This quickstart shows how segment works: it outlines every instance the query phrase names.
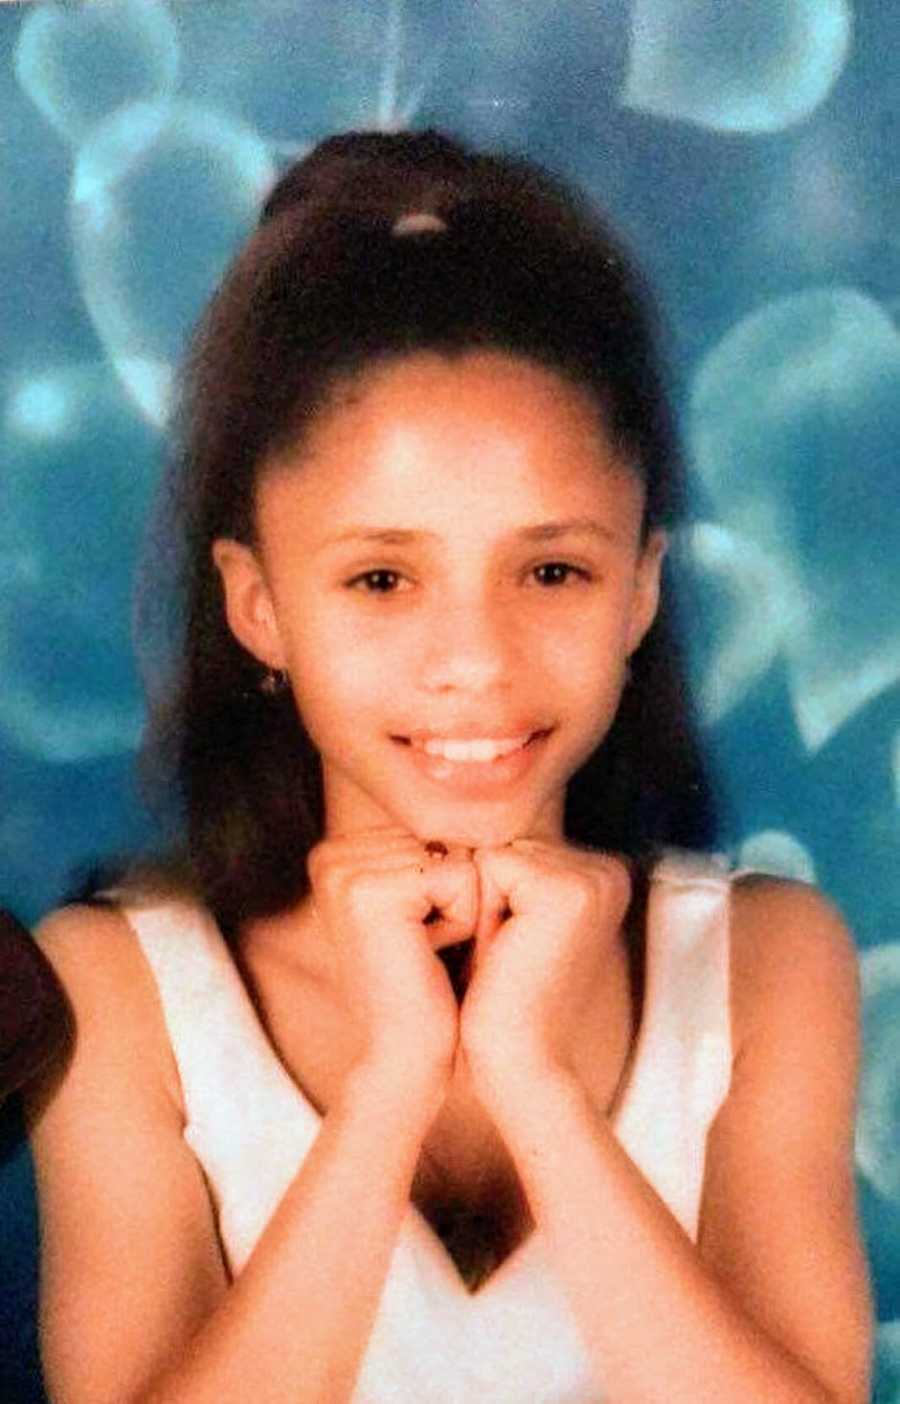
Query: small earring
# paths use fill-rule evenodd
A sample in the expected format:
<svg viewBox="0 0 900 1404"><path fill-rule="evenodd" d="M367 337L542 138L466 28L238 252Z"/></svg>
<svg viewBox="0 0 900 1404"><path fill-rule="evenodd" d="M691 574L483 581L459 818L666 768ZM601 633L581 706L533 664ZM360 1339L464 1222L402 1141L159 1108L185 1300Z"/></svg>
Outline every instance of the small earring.
<svg viewBox="0 0 900 1404"><path fill-rule="evenodd" d="M289 686L289 675L285 669L267 669L259 683L259 690L268 697L275 697L286 691Z"/></svg>

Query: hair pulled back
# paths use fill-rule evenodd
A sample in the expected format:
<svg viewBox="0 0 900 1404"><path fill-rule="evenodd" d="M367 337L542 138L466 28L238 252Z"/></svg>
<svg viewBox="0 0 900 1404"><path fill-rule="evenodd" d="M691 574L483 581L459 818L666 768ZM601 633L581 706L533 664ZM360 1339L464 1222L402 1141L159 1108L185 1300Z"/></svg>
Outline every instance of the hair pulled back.
<svg viewBox="0 0 900 1404"><path fill-rule="evenodd" d="M319 758L288 693L272 697L259 689L263 669L229 631L210 547L219 536L253 543L255 490L259 474L282 448L298 444L341 386L379 362L425 350L451 357L484 347L531 359L587 389L601 410L610 439L645 484L644 534L675 521L683 507L682 473L648 299L610 231L580 196L526 161L475 153L438 132L354 133L327 139L283 175L265 202L258 227L233 262L200 322L187 364L175 420L176 448L151 551L157 579L139 595L138 632L144 642L151 707L144 768L174 784L183 841L194 883L227 932L246 919L286 909L307 891L306 854L322 835L323 801ZM664 844L705 847L712 837L712 809L672 627L671 584L665 572L659 616L632 660L632 678L608 737L568 784L564 827L570 840L640 856ZM164 608L158 591L160 563L175 589ZM403 233L402 217L423 212L437 217Z"/></svg>

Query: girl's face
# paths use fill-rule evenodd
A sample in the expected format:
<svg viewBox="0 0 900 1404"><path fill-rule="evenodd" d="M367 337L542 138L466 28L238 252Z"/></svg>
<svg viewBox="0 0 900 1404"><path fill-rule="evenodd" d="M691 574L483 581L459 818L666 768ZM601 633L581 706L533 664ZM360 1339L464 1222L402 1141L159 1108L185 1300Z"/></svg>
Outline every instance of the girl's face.
<svg viewBox="0 0 900 1404"><path fill-rule="evenodd" d="M257 500L258 547L219 540L213 551L224 582L230 626L243 644L270 667L288 669L298 708L323 760L327 836L399 823L424 841L434 838L480 848L524 837L561 837L566 782L606 733L617 710L628 658L653 620L665 541L660 532L640 549L643 490L636 476L617 460L589 395L545 368L495 352L472 352L455 361L424 352L373 370L344 391L295 452L282 454L260 477Z"/></svg>

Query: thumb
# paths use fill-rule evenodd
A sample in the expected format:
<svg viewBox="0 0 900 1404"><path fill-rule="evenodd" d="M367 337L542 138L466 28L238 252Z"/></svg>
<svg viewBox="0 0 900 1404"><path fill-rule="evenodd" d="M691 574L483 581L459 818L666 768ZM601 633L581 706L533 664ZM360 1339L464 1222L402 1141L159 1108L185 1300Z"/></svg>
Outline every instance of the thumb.
<svg viewBox="0 0 900 1404"><path fill-rule="evenodd" d="M476 855L476 866L478 878L479 896L478 916L475 931L477 945L487 945L496 934L509 912L506 895L493 873L489 858L485 853Z"/></svg>
<svg viewBox="0 0 900 1404"><path fill-rule="evenodd" d="M478 918L478 874L470 856L456 857L452 855L427 864L423 880L429 908L436 910L443 927L442 935L456 941L468 939L475 931Z"/></svg>

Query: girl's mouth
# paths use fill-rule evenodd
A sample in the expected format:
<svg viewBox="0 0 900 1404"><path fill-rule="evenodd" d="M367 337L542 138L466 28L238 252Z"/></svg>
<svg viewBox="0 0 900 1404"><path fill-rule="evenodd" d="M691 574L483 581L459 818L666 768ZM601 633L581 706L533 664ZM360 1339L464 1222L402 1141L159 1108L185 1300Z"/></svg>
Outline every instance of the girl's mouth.
<svg viewBox="0 0 900 1404"><path fill-rule="evenodd" d="M511 737L461 739L428 737L392 737L394 741L406 747L410 759L420 773L443 788L465 797L476 798L500 791L522 778L531 768L552 728L543 729Z"/></svg>

